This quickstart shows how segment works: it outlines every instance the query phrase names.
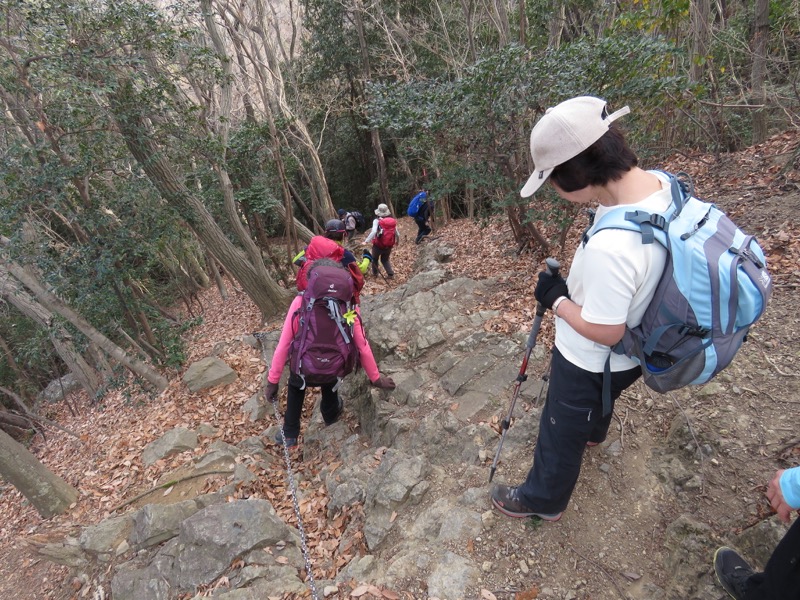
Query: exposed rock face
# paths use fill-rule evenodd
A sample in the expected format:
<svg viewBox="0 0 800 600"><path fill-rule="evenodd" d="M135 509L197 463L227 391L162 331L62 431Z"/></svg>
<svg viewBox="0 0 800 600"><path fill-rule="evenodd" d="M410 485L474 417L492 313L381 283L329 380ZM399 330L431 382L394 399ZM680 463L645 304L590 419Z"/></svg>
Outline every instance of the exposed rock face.
<svg viewBox="0 0 800 600"><path fill-rule="evenodd" d="M328 517L333 519L344 507L363 506L363 524L346 529L340 547L363 535L369 554L357 557L339 570L336 580L404 590L416 598L435 597L445 600L480 597L481 579L494 565L477 562L468 549L475 539L490 535L498 523L488 501L488 486L478 487L472 482L485 480L499 437L487 424L493 415L504 414L524 350L526 334L513 338L484 331L482 325L496 313L475 310L476 303L491 284L462 278L449 279L438 263L452 256L444 246L429 244L420 264L424 270L406 284L380 296L365 297L362 312L370 341L383 370L394 378L398 387L390 393L370 387L362 371L346 379L341 388L348 412L356 415L360 426L357 436L342 421L328 428L311 422L303 434L303 449L310 458L321 449L334 451L341 459L336 468L324 467L319 475L329 494ZM49 559L78 568L126 553L132 558L111 572L114 600L166 600L190 593L227 573L233 561L242 561L227 590L213 597L231 600L309 593L298 531L281 521L266 500L225 502L226 493L250 475L243 460L265 460L262 441L248 437L235 446L217 443L193 464L195 469L231 469L230 484L220 492L166 506L149 506L85 529L80 536L40 549ZM717 599L720 593L709 573L709 556L720 542L708 525L678 514L665 535L666 572L671 574L666 591L647 581L636 598L668 600L675 598ZM713 450L697 444L681 419L676 419L663 446L647 459L651 479L670 493L685 494L694 486L692 460ZM532 408L517 415L504 440L504 469L515 461L528 466L538 428L539 408L533 406L543 384L532 375L518 399ZM146 465L169 454L195 448L196 432L175 429L145 448ZM746 531L739 540L743 549L773 548L785 528L774 523ZM623 449L618 439L603 446L601 472L610 471ZM558 592L544 588L542 598L577 598L575 589ZM529 547L514 555L523 574L529 569ZM244 406L246 418L260 418L258 398ZM545 365L546 349L536 346L531 360ZM275 332L260 341L274 349ZM646 503L651 490L641 493ZM324 589L333 593L333 581Z"/></svg>

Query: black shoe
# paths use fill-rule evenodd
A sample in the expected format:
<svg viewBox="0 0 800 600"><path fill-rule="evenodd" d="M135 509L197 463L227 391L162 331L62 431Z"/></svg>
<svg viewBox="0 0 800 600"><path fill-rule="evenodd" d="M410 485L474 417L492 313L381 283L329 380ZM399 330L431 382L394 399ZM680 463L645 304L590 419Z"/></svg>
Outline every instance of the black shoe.
<svg viewBox="0 0 800 600"><path fill-rule="evenodd" d="M750 565L735 551L728 547L721 547L715 552L714 559L714 568L718 581L723 588L730 596L736 600L744 600L748 587L748 581L754 572Z"/></svg>
<svg viewBox="0 0 800 600"><path fill-rule="evenodd" d="M535 516L547 521L557 521L562 517L562 512L550 514L537 512L525 505L520 498L518 487L511 487L499 484L494 487L491 495L493 504L499 511L507 516L515 518L523 518Z"/></svg>
<svg viewBox="0 0 800 600"><path fill-rule="evenodd" d="M287 449L298 446L298 439L295 437L286 437L285 440ZM282 446L284 442L282 436L280 429L276 434L273 439L278 445Z"/></svg>
<svg viewBox="0 0 800 600"><path fill-rule="evenodd" d="M323 418L326 426L332 425L338 421L343 411L343 400L338 396L338 403L337 410L334 417L329 420Z"/></svg>

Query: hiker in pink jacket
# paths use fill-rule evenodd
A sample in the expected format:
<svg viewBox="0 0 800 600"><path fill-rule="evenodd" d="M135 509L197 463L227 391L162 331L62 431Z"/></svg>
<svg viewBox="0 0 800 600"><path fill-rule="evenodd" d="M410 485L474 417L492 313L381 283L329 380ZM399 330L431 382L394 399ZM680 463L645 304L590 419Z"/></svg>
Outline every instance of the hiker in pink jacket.
<svg viewBox="0 0 800 600"><path fill-rule="evenodd" d="M288 360L292 342L298 330L297 310L302 306L303 296L298 294L294 299L287 312L280 339L273 355L267 379L266 394L267 400L273 402L277 399L278 385L282 372ZM287 447L297 446L300 429L300 421L306 390L305 383L300 376L291 373L288 382L287 405L283 428L284 437ZM371 349L365 335L359 312L356 307L356 319L353 329L353 337L359 353L359 360L373 386L384 389L395 389L395 383L390 377L381 375ZM343 402L335 388L336 384L320 385L322 394L320 409L325 425L330 425L338 421L343 409ZM274 440L281 445L281 435L279 431Z"/></svg>

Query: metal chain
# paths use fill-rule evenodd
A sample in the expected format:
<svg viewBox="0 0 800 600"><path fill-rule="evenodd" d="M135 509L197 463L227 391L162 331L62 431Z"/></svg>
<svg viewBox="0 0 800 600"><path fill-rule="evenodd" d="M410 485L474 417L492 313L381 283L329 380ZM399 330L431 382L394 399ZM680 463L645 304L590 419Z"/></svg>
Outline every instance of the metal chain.
<svg viewBox="0 0 800 600"><path fill-rule="evenodd" d="M301 548L309 581L309 586L314 600L319 600L319 598L313 575L310 556L307 544L307 538L304 529L296 491L296 486L289 453L289 449L287 445L283 427L283 420L278 409L277 401L273 399L272 403L276 418L278 422L284 457L293 506L297 520L297 526L300 534L301 542Z"/></svg>
<svg viewBox="0 0 800 600"><path fill-rule="evenodd" d="M277 398L272 400L266 399L267 372L264 375L264 384L262 388L262 393L265 399L269 400L272 404L275 417L278 423L286 467L287 476L294 510L297 521L297 525L301 540L301 549L304 559L306 571L309 581L309 586L314 600L319 600L319 596L314 579L309 551L307 543L307 537L304 529L297 496L297 491L289 453L284 432L284 426L283 417L278 408ZM266 359L266 347L263 333L254 333L253 335L258 341L261 346L262 352L262 358L265 364L269 364Z"/></svg>

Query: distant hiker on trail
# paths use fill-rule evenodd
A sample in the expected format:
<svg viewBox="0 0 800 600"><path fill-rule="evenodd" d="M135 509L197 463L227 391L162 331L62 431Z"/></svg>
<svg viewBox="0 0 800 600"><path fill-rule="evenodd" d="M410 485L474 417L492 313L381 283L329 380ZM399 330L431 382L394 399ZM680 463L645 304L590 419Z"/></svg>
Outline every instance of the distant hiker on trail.
<svg viewBox="0 0 800 600"><path fill-rule="evenodd" d="M345 226L346 234L346 239L351 240L356 230L357 225L355 217L349 212L344 209L338 209L337 213L340 220L342 220Z"/></svg>
<svg viewBox="0 0 800 600"><path fill-rule="evenodd" d="M579 475L584 450L605 441L612 418L613 402L642 375L640 366L630 358L610 351L625 333L626 324L632 327L640 323L663 271L667 254L659 243L643 244L641 232L606 228L591 236L587 244L577 247L567 280L541 271L534 294L543 307L552 309L555 317L555 338L547 398L541 414L533 465L523 483L518 486L496 485L491 492L492 504L505 515L517 518L536 516L549 521L558 521L567 507ZM547 110L534 127L529 141L535 170L521 190L521 197L531 197L548 179L559 196L578 205L597 204L596 222L614 207L621 205L654 213L666 210L671 204L671 190L664 177L637 167L638 160L613 122L630 111L627 106L609 115L605 101L594 97L576 97ZM604 367L610 355L610 407L604 412L603 399Z"/></svg>
<svg viewBox="0 0 800 600"><path fill-rule="evenodd" d="M286 363L290 362L287 403L283 426L283 435L287 447L297 446L300 432L300 420L307 386L321 387L320 411L326 426L335 423L343 412L343 402L337 391L341 379L352 371L359 362L373 386L384 389L395 389L395 384L391 378L380 374L377 364L365 335L359 312L353 298L354 288L352 279L337 260L317 258L308 270L308 284L304 292L295 297L287 312L280 338L271 361L265 392L268 401L276 403L280 378ZM280 430L274 440L279 444L283 443Z"/></svg>
<svg viewBox="0 0 800 600"><path fill-rule="evenodd" d="M407 210L407 214L415 220L418 228L418 232L415 243L419 244L425 236L429 235L433 229L427 223L432 214L431 202L427 191L423 189L416 195L412 199Z"/></svg>
<svg viewBox="0 0 800 600"><path fill-rule="evenodd" d="M299 291L305 291L307 284L307 278L306 273L310 265L316 260L323 258L329 258L339 262L349 271L354 280L356 301L358 304L360 292L364 284L364 276L373 258L367 253L361 261L357 260L351 251L343 247L345 232L344 222L334 218L326 223L324 236L314 236L304 250L297 254L292 262L300 268L296 276L296 284Z"/></svg>
<svg viewBox="0 0 800 600"><path fill-rule="evenodd" d="M363 228L363 217L360 212L354 211L347 211L344 209L338 209L337 213L340 220L342 220L345 226L345 244L352 247L352 244L356 243L355 238L357 232L361 228Z"/></svg>
<svg viewBox="0 0 800 600"><path fill-rule="evenodd" d="M800 519L795 519L794 523L779 542L770 557L763 572L756 573L748 563L735 551L728 547L720 547L714 554L714 569L718 580L727 593L735 600L779 600L800 598ZM768 485L766 494L772 507L782 521L789 524L791 512L800 509L800 466L789 469L777 471Z"/></svg>
<svg viewBox="0 0 800 600"><path fill-rule="evenodd" d="M390 257L392 249L399 240L399 234L397 230L397 222L395 218L391 216L388 206L385 204L380 204L375 211L376 219L374 219L372 228L369 234L363 243L366 245L372 242L372 274L377 277L379 273L379 268L378 261L382 264L389 278L394 278L394 271L390 262Z"/></svg>

